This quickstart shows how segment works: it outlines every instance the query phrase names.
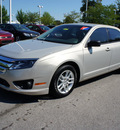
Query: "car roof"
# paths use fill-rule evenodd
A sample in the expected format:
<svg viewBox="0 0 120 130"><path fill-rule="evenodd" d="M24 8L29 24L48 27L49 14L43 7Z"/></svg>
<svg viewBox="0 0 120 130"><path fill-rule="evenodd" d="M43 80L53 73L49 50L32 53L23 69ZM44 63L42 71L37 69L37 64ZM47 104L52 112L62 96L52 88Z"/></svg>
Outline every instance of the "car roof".
<svg viewBox="0 0 120 130"><path fill-rule="evenodd" d="M0 24L1 25L20 25L18 24L10 23L12 24L6 23L8 24L4 23L6 24Z"/></svg>
<svg viewBox="0 0 120 130"><path fill-rule="evenodd" d="M35 26L39 26L39 24L30 24L27 26L31 25ZM42 26L42 25L41 24L41 26Z"/></svg>
<svg viewBox="0 0 120 130"><path fill-rule="evenodd" d="M62 24L65 25L75 25L86 26L93 27L97 26L106 27L110 27L115 28L117 27L113 26L101 24L88 23L71 23L67 24Z"/></svg>

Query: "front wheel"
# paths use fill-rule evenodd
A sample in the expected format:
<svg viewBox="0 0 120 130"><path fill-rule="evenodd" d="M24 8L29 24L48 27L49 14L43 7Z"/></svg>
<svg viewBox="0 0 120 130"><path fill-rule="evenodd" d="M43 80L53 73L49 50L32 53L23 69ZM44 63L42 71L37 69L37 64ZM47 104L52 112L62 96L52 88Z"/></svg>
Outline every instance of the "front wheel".
<svg viewBox="0 0 120 130"><path fill-rule="evenodd" d="M15 40L18 41L20 41L20 36L16 36Z"/></svg>
<svg viewBox="0 0 120 130"><path fill-rule="evenodd" d="M77 82L77 75L76 71L73 66L69 65L65 65L59 68L58 69L55 73L52 79L50 87L50 94L55 97L63 97L69 95L71 93Z"/></svg>

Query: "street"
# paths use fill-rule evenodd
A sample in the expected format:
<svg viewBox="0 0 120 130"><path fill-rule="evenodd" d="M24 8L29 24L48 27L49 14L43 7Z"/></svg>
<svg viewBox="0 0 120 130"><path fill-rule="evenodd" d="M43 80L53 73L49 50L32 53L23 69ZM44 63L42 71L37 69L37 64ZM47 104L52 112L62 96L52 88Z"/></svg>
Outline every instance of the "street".
<svg viewBox="0 0 120 130"><path fill-rule="evenodd" d="M39 96L29 96L17 94L5 91L6 90L0 89L0 130L120 130L120 71L118 70L92 79L79 83L79 84L73 91L69 96L59 99L52 99L54 98L47 96L49 95Z"/></svg>

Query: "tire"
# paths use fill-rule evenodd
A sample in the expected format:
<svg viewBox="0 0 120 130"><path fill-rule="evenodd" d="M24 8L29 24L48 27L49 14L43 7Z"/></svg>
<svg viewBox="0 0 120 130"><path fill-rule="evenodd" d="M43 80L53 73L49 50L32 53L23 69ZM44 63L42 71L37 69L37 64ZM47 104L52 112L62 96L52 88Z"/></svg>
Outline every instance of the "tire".
<svg viewBox="0 0 120 130"><path fill-rule="evenodd" d="M20 41L20 37L18 36L17 35L15 39L17 40L15 41Z"/></svg>
<svg viewBox="0 0 120 130"><path fill-rule="evenodd" d="M62 66L59 68L58 69L55 73L52 79L50 87L50 95L54 97L58 97L59 98L64 97L70 94L75 86L77 82L77 75L76 71L74 67L70 65L65 65L63 66Z"/></svg>

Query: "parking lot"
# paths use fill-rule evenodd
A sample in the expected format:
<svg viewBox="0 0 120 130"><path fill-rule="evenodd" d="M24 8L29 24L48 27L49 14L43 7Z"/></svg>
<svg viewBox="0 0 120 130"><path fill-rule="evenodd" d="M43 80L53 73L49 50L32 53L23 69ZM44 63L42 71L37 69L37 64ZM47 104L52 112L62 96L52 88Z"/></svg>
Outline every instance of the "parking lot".
<svg viewBox="0 0 120 130"><path fill-rule="evenodd" d="M98 77L90 80L79 83L79 84L70 95L64 98L58 99L54 99L46 95L44 96L27 96L11 93L4 90L0 89L0 130L120 130L120 70L119 72L118 70L111 73L104 75Z"/></svg>

